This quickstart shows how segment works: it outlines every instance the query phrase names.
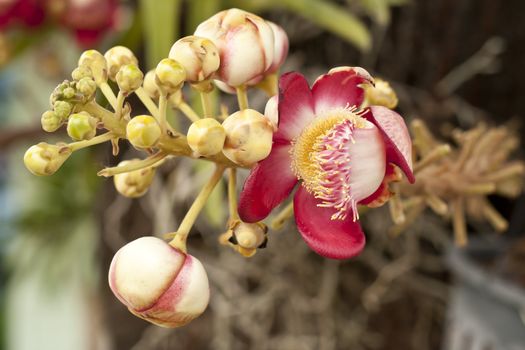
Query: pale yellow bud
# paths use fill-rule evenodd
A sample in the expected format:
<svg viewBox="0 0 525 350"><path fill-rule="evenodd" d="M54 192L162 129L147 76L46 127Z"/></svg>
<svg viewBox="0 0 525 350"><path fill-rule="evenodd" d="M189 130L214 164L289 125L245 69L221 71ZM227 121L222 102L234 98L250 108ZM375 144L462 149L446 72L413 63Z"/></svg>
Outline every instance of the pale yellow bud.
<svg viewBox="0 0 525 350"><path fill-rule="evenodd" d="M261 223L246 223L238 220L231 223L228 231L219 237L220 244L226 244L231 246L235 250L245 257L250 257L254 255L258 248L265 248L267 241L267 227Z"/></svg>
<svg viewBox="0 0 525 350"><path fill-rule="evenodd" d="M72 152L68 145L64 144L51 145L43 142L39 143L39 144L31 146L24 154L24 164L29 171L35 175L41 176L45 176L54 174L70 156Z"/></svg>
<svg viewBox="0 0 525 350"><path fill-rule="evenodd" d="M76 81L78 81L84 78L92 78L93 76L91 70L91 69L86 66L80 66L73 70L72 74L72 78Z"/></svg>
<svg viewBox="0 0 525 350"><path fill-rule="evenodd" d="M53 109L55 113L60 120L64 120L71 114L73 106L69 103L64 101L56 101L53 106Z"/></svg>
<svg viewBox="0 0 525 350"><path fill-rule="evenodd" d="M186 79L191 83L197 83L208 79L218 70L220 63L220 59L217 47L215 45L211 40L195 36L187 36L177 41L172 47L169 54L169 58L173 59L180 63L185 68L186 74Z"/></svg>
<svg viewBox="0 0 525 350"><path fill-rule="evenodd" d="M127 137L130 143L137 148L149 148L155 146L159 139L161 135L161 129L157 121L154 117L147 115L139 115L130 120L131 121L127 124L126 131Z"/></svg>
<svg viewBox="0 0 525 350"><path fill-rule="evenodd" d="M84 77L86 78L83 78L78 81L76 86L78 91L79 92L87 98L88 100L94 97L97 87L97 86L93 78L88 77Z"/></svg>
<svg viewBox="0 0 525 350"><path fill-rule="evenodd" d="M119 174L114 175L114 184L117 191L122 195L129 198L136 198L142 196L146 193L154 178L155 174L155 167L149 167L147 168L141 169L125 173ZM123 166L131 162L127 160L119 163L118 166Z"/></svg>
<svg viewBox="0 0 525 350"><path fill-rule="evenodd" d="M151 70L146 73L146 74L144 78L143 87L146 92L150 97L154 99L158 99L160 94L158 85L157 85L156 81L155 70Z"/></svg>
<svg viewBox="0 0 525 350"><path fill-rule="evenodd" d="M134 91L139 88L142 84L144 76L141 70L134 64L129 64L121 67L116 76L116 81L120 89L123 93L128 94Z"/></svg>
<svg viewBox="0 0 525 350"><path fill-rule="evenodd" d="M107 62L108 76L111 80L115 81L117 74L122 66L126 65L131 64L138 66L138 61L132 51L126 47L122 46L115 46L107 51L104 55Z"/></svg>
<svg viewBox="0 0 525 350"><path fill-rule="evenodd" d="M386 107L390 109L397 107L398 102L398 98L395 92L392 88L388 82L381 79L375 78L375 86L368 84L364 85L366 102L370 106L377 105Z"/></svg>
<svg viewBox="0 0 525 350"><path fill-rule="evenodd" d="M78 66L83 66L89 68L96 83L99 85L107 81L107 65L106 61L104 57L101 53L96 50L88 50L83 52L79 59Z"/></svg>
<svg viewBox="0 0 525 350"><path fill-rule="evenodd" d="M42 129L47 132L53 132L60 128L62 124L62 119L53 111L47 111L42 114L41 121Z"/></svg>
<svg viewBox="0 0 525 350"><path fill-rule="evenodd" d="M96 135L96 128L97 120L87 112L81 112L71 115L68 120L67 129L68 134L74 141L88 140L92 138Z"/></svg>
<svg viewBox="0 0 525 350"><path fill-rule="evenodd" d="M155 70L156 80L157 85L164 91L168 94L170 94L180 89L186 78L186 72L184 68L181 64L174 60L169 58L167 58L160 61Z"/></svg>
<svg viewBox="0 0 525 350"><path fill-rule="evenodd" d="M245 109L232 114L223 122L223 126L226 132L226 139L223 151L225 156L237 164L243 166L251 166L257 162L266 158L270 153L272 146L273 127L270 121L257 111L250 109Z"/></svg>
<svg viewBox="0 0 525 350"><path fill-rule="evenodd" d="M214 155L218 153L222 150L226 136L223 126L216 120L212 118L204 118L193 123L188 130L187 137L187 141L191 149L199 156L205 156L205 157Z"/></svg>

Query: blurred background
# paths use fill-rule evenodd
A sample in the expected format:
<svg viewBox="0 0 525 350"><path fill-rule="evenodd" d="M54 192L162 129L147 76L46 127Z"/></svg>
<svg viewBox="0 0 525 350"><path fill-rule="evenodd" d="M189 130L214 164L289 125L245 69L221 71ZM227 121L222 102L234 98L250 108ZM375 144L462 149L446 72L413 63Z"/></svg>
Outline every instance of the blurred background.
<svg viewBox="0 0 525 350"><path fill-rule="evenodd" d="M0 293L0 346L8 350L197 349L418 349L476 350L525 349L525 199L520 194L523 175L514 187L473 198L490 206L467 208L469 243L464 249L455 248L451 214L436 215L432 202L406 210L410 225L394 225L387 207L368 212L362 218L369 244L358 258L341 262L323 259L311 252L299 237L292 219L280 231L270 231L268 247L247 260L216 240L225 229L225 185L218 187L192 233L189 249L205 264L213 291L209 309L199 318L181 329L161 329L131 315L110 292L105 278L113 253L127 242L141 236L168 232L177 226L210 171L210 164L178 159L164 164L146 196L133 200L117 195L112 181L95 175L102 167L136 156L136 151L122 143L122 152L116 159L107 145L75 153L55 176L43 178L33 176L23 167L22 156L26 149L36 142L66 140L66 133L45 134L40 127L40 114L49 108L49 95L57 84L69 77L82 50L93 47L102 52L117 44L130 47L138 57L143 72L154 67L179 36L190 35L201 21L225 8L237 7L254 12L282 26L290 38L290 53L282 71L300 70L311 81L332 67L341 65L360 66L391 83L399 98L398 110L409 122L422 119L437 140L450 143L460 151L466 147L462 130L477 129L480 160L505 148L505 160L522 159L523 117L525 113L525 23L525 2L517 0L157 0L127 1L111 0L0 0L0 250L2 259ZM262 112L267 97L257 91L251 95L251 104ZM232 96L221 95L221 101L233 110L236 104ZM135 114L144 109L137 101L131 100ZM495 135L491 142L480 141L484 135ZM476 181L467 173L456 176ZM434 177L431 184L440 184L440 177Z"/></svg>

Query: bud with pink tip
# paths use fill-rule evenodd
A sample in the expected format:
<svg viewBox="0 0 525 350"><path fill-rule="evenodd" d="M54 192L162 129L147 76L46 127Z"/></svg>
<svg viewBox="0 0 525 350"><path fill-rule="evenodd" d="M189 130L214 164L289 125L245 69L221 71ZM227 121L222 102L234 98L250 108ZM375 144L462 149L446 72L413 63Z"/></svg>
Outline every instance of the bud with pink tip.
<svg viewBox="0 0 525 350"><path fill-rule="evenodd" d="M163 240L151 236L140 238L127 244L116 253L111 263L109 274L109 285L116 297L135 315L143 319L160 326L173 328L185 325L203 313L209 303L209 287L207 275L202 265L198 259L171 246Z"/></svg>
<svg viewBox="0 0 525 350"><path fill-rule="evenodd" d="M235 8L219 12L199 25L195 31L195 35L209 39L217 46L220 56L220 65L217 78L230 86L235 87L245 84L254 84L261 80L272 64L274 55L274 35L271 26L264 20L258 16Z"/></svg>

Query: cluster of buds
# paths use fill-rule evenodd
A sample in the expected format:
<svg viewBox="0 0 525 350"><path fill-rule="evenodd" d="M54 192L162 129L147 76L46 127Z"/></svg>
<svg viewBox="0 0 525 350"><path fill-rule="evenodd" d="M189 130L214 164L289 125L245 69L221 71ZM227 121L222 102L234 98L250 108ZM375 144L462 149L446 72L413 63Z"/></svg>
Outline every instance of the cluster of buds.
<svg viewBox="0 0 525 350"><path fill-rule="evenodd" d="M46 132L55 132L64 126L72 142L54 144L40 143L29 148L24 157L24 162L29 171L38 176L52 175L76 150L108 142L112 143L114 156L119 153L118 140L125 139L136 149L145 153L145 157L121 161L117 166L103 169L98 174L102 176L113 176L116 191L126 197L135 198L145 195L154 179L157 167L172 156L183 156L208 160L216 163L216 170L198 195L176 231L164 235L173 238L168 242L151 236L139 239L126 245L116 253L109 271L109 285L116 296L135 315L158 325L178 328L201 314L209 302L209 289L206 273L199 260L187 253L186 241L194 222L214 187L222 180L225 169L229 169L230 216L226 240L219 239L247 258L266 245L266 226L261 223L245 223L238 218L236 202L236 168L250 168L268 156L272 147L272 137L277 127L277 97L273 98L274 107L263 114L248 107L247 88L261 82L270 76L275 76L287 53L289 39L280 27L257 16L237 9L232 9L218 14L202 24L193 35L179 39L153 70L144 73L132 51L122 46L116 46L103 53L93 50L84 51L71 75L72 79L59 84L50 96L50 110L44 112L41 119L42 127ZM238 93L239 109L228 116L213 115L208 94L220 84L231 88ZM183 90L185 84L201 97L204 114L199 116L186 102ZM167 120L168 107L192 122L187 131L179 130ZM136 95L147 110L146 114L134 115L131 106L127 101L132 94ZM104 97L110 109L98 103L96 97L97 93ZM118 91L111 89L109 81L116 83ZM272 90L275 94L277 81L274 77Z"/></svg>

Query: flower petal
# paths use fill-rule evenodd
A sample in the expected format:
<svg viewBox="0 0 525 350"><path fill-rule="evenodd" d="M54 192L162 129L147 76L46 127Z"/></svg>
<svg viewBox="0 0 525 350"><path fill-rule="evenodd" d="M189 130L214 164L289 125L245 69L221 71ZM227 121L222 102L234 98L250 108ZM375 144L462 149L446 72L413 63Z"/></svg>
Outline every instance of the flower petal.
<svg viewBox="0 0 525 350"><path fill-rule="evenodd" d="M293 72L282 75L279 81L279 103L278 107L279 113L279 125L278 130L274 135L274 140L283 140L290 141L297 137L308 124L315 118L312 95L306 79L299 73Z"/></svg>
<svg viewBox="0 0 525 350"><path fill-rule="evenodd" d="M241 219L245 222L253 223L261 220L268 216L272 209L281 203L290 193L297 182L297 179L291 168L291 161L289 152L291 147L288 143L284 144L274 143L270 155L265 159L258 163L251 171L245 183L242 191L240 195L238 212Z"/></svg>
<svg viewBox="0 0 525 350"><path fill-rule="evenodd" d="M362 116L373 123L382 131L387 151L387 161L399 166L411 183L415 183L415 178L413 174L412 161L412 142L406 125L403 118L395 112L383 106L371 106L368 112Z"/></svg>
<svg viewBox="0 0 525 350"><path fill-rule="evenodd" d="M316 116L331 109L350 107L354 106L359 107L363 103L365 91L360 85L372 81L367 78L368 74L360 73L349 66L345 69L336 69L332 70L327 74L321 76L317 79L312 88L312 93L315 105L315 110ZM362 71L367 72L361 69Z"/></svg>
<svg viewBox="0 0 525 350"><path fill-rule="evenodd" d="M310 248L322 256L334 259L347 259L358 255L364 247L365 243L365 237L358 222L352 219L353 216L351 212L344 220L330 220L334 210L317 206L321 202L312 195L301 185L294 197L294 209L297 226L303 238Z"/></svg>

